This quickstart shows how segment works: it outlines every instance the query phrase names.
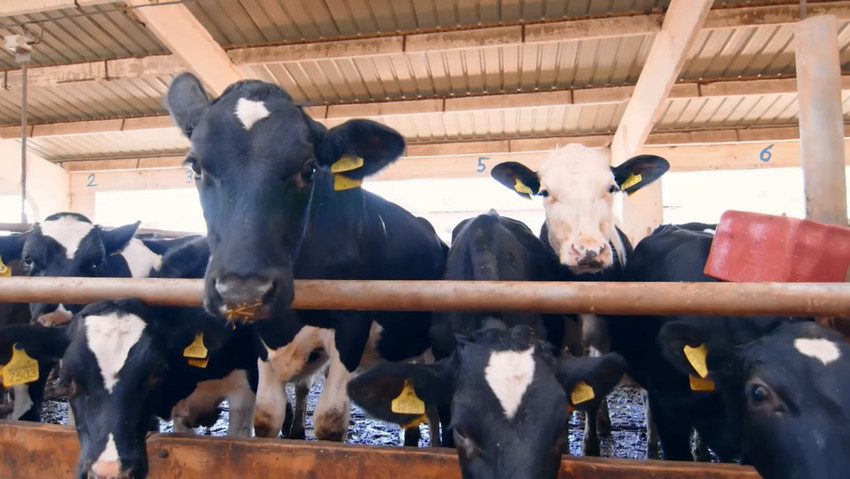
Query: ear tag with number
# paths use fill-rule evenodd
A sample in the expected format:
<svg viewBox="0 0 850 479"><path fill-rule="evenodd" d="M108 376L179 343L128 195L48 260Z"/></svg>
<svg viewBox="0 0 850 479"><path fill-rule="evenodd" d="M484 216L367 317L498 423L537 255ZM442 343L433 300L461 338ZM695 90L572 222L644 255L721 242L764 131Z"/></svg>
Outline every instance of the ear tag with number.
<svg viewBox="0 0 850 479"><path fill-rule="evenodd" d="M27 354L20 343L14 343L12 350L12 355L9 363L2 367L2 372L3 386L10 387L17 385L30 383L39 380L39 371L38 362Z"/></svg>
<svg viewBox="0 0 850 479"><path fill-rule="evenodd" d="M533 197L534 193L530 188L517 178L516 177L514 188L518 193L525 194L526 194Z"/></svg>
<svg viewBox="0 0 850 479"><path fill-rule="evenodd" d="M571 392L570 397L572 404L576 405L593 399L595 395L593 388L584 381L579 381Z"/></svg>
<svg viewBox="0 0 850 479"><path fill-rule="evenodd" d="M0 277L10 277L12 274L11 268L4 264L2 260L2 257L0 257Z"/></svg>
<svg viewBox="0 0 850 479"><path fill-rule="evenodd" d="M337 161L331 165L330 169L332 173L337 173L355 170L363 166L364 162L363 157L357 157L348 155L344 155Z"/></svg>
<svg viewBox="0 0 850 479"><path fill-rule="evenodd" d="M399 396L394 399L391 404L391 411L400 414L417 414L421 415L425 413L425 405L423 401L417 397L412 384L407 380L405 380L403 388Z"/></svg>
<svg viewBox="0 0 850 479"><path fill-rule="evenodd" d="M183 354L184 358L197 359L203 359L207 358L208 354L208 349L204 346L203 337L203 332L199 332L195 334L195 337L192 343L184 349Z"/></svg>
<svg viewBox="0 0 850 479"><path fill-rule="evenodd" d="M626 179L620 186L621 189L624 190L641 182L643 177L639 174L633 174L635 173L629 175Z"/></svg>
<svg viewBox="0 0 850 479"><path fill-rule="evenodd" d="M708 352L705 344L701 344L695 348L688 345L685 345L683 349L685 355L688 361L693 368L699 375L702 378L706 378L708 373L707 367L706 358Z"/></svg>
<svg viewBox="0 0 850 479"><path fill-rule="evenodd" d="M715 391L715 386L713 381L709 379L705 379L701 378L691 375L689 375L690 390L695 391Z"/></svg>
<svg viewBox="0 0 850 479"><path fill-rule="evenodd" d="M358 187L363 184L363 179L352 179L345 176L341 174L334 174L334 191L341 191L350 189Z"/></svg>
<svg viewBox="0 0 850 479"><path fill-rule="evenodd" d="M209 360L208 356L207 358L201 359L188 359L188 364L195 367L202 368L206 368L208 364Z"/></svg>

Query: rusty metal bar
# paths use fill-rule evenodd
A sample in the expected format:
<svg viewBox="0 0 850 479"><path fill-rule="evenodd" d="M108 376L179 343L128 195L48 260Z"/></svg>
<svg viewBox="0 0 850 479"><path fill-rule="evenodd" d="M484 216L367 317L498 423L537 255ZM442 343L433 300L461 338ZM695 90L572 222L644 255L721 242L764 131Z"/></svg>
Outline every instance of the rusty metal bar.
<svg viewBox="0 0 850 479"><path fill-rule="evenodd" d="M636 283L416 281L298 280L295 284L294 309L441 311L528 311L554 313L640 314L706 314L756 316L761 315L826 316L850 316L850 283ZM188 279L68 278L0 277L0 302L38 302L84 304L100 300L133 297L155 304L178 306L196 306L201 303L202 281Z"/></svg>
<svg viewBox="0 0 850 479"><path fill-rule="evenodd" d="M297 478L302 477L384 479L403 477L407 479L424 479L428 478L461 479L456 451L444 448L419 449L395 447L359 446L334 443L252 438L254 439L153 434L146 439L150 478L206 479L212 477L272 477ZM21 479L55 477L74 477L80 448L75 431L70 427L0 420L0 446L5 460L0 462L0 477L12 477ZM558 479L607 478L627 479L651 477L661 479L692 477L720 479L756 479L760 476L749 466L687 462L598 458L563 456Z"/></svg>

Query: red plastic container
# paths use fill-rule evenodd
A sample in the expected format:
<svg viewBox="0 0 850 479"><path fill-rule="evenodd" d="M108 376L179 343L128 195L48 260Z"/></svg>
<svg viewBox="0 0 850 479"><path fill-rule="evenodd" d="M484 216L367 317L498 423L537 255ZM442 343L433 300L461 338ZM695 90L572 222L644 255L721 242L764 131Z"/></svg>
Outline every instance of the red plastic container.
<svg viewBox="0 0 850 479"><path fill-rule="evenodd" d="M845 282L850 264L850 228L825 224L816 221L730 210L723 214L717 228L704 273L717 279L733 282Z"/></svg>

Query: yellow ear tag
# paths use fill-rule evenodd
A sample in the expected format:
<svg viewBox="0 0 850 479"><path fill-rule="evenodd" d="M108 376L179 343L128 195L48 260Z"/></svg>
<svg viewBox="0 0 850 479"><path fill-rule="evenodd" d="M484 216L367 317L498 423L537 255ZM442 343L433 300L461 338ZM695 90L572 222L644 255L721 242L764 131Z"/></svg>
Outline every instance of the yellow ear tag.
<svg viewBox="0 0 850 479"><path fill-rule="evenodd" d="M203 342L203 332L197 332L192 343L184 349L183 355L185 358L198 359L205 359L208 355L208 351Z"/></svg>
<svg viewBox="0 0 850 479"><path fill-rule="evenodd" d="M339 191L346 190L358 187L363 183L363 179L352 179L340 174L334 174L334 190Z"/></svg>
<svg viewBox="0 0 850 479"><path fill-rule="evenodd" d="M427 422L427 417L424 413L416 418L409 422L399 426L403 429L405 429L418 426L422 424Z"/></svg>
<svg viewBox="0 0 850 479"><path fill-rule="evenodd" d="M703 343L696 348L685 345L683 349L685 355L688 361L701 378L706 378L708 373L706 361L707 349Z"/></svg>
<svg viewBox="0 0 850 479"><path fill-rule="evenodd" d="M2 367L2 371L3 385L8 388L17 385L30 383L39 380L39 371L38 362L27 354L21 344L15 343L12 349L12 355L9 363Z"/></svg>
<svg viewBox="0 0 850 479"><path fill-rule="evenodd" d="M363 158L348 155L344 155L336 162L332 164L330 169L332 173L337 173L355 170L363 166L364 162Z"/></svg>
<svg viewBox="0 0 850 479"><path fill-rule="evenodd" d="M405 380L403 388L399 396L394 399L391 404L391 411L400 414L417 414L421 415L425 413L425 405L423 401L417 397L414 389L411 383L407 380Z"/></svg>
<svg viewBox="0 0 850 479"><path fill-rule="evenodd" d="M202 368L206 368L208 364L209 360L208 356L207 358L203 359L188 359L188 364L195 367Z"/></svg>
<svg viewBox="0 0 850 479"><path fill-rule="evenodd" d="M12 274L11 268L5 265L2 260L2 257L0 257L0 277L10 277Z"/></svg>
<svg viewBox="0 0 850 479"><path fill-rule="evenodd" d="M642 176L639 174L630 174L626 179L619 187L624 190L628 188L637 184L642 181Z"/></svg>
<svg viewBox="0 0 850 479"><path fill-rule="evenodd" d="M715 386L713 380L700 378L689 374L690 389L694 391L715 391Z"/></svg>
<svg viewBox="0 0 850 479"><path fill-rule="evenodd" d="M595 395L593 388L584 381L579 381L573 390L570 395L571 402L576 405L593 399Z"/></svg>
<svg viewBox="0 0 850 479"><path fill-rule="evenodd" d="M515 182L514 188L518 193L527 194L533 197L534 193L534 192L517 178L516 177Z"/></svg>

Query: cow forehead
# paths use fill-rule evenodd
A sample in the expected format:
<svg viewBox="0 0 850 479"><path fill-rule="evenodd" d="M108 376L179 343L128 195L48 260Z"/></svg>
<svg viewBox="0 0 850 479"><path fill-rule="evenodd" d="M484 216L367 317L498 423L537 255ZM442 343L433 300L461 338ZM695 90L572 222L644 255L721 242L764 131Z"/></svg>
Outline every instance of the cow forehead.
<svg viewBox="0 0 850 479"><path fill-rule="evenodd" d="M824 338L795 338L794 343L795 349L801 354L819 361L826 366L838 360L841 356L841 352L839 346L831 340Z"/></svg>
<svg viewBox="0 0 850 479"><path fill-rule="evenodd" d="M139 317L133 314L124 314L120 311L103 315L91 315L84 318L86 341L88 347L95 357L107 392L111 393L118 381L118 375L126 362L131 349L140 339L147 324Z"/></svg>
<svg viewBox="0 0 850 479"><path fill-rule="evenodd" d="M242 97L237 100L236 107L234 113L237 118L246 130L250 131L253 125L257 122L267 117L271 114L267 108L264 101L250 99Z"/></svg>
<svg viewBox="0 0 850 479"><path fill-rule="evenodd" d="M579 192L583 189L607 186L613 180L613 174L610 168L610 156L604 149L590 148L580 144L569 144L551 151L549 156L539 170L539 176L543 186L561 193Z"/></svg>
<svg viewBox="0 0 850 479"><path fill-rule="evenodd" d="M484 370L484 375L486 382L502 407L506 418L512 420L520 405L526 392L533 381L535 368L534 347L521 351L492 351L489 357L488 363Z"/></svg>
<svg viewBox="0 0 850 479"><path fill-rule="evenodd" d="M94 225L71 216L65 216L56 219L45 221L40 224L40 229L43 236L51 238L62 246L65 250L66 255L69 260L73 258L83 239L94 229Z"/></svg>

